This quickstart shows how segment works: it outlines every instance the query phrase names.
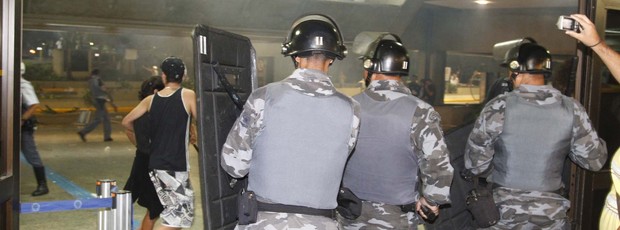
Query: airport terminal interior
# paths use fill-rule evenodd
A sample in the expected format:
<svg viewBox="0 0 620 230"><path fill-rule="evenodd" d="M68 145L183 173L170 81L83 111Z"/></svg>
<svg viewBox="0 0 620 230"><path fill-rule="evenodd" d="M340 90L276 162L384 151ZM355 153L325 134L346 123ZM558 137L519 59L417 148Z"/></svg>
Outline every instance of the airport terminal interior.
<svg viewBox="0 0 620 230"><path fill-rule="evenodd" d="M620 1L614 0L268 0L56 0L4 0L2 4L3 19L2 82L2 146L0 170L6 183L0 183L2 201L12 200L12 204L5 204L0 228L11 225L13 229L97 229L100 209L22 213L17 209L8 210L20 204L87 199L97 197L96 184L98 180L112 179L120 191L127 182L136 148L129 142L120 121L138 102L139 85L149 77L162 75L158 65L168 56L179 56L188 67L183 87L196 89L198 71L194 35L197 24L227 31L249 38L255 53L256 88L283 79L295 69L290 58L281 55L281 46L293 21L305 13L318 13L330 16L337 22L348 50L347 58L334 62L329 72L336 87L350 97L364 90L361 57L366 47L379 33L388 32L397 34L408 49L411 62L409 75L402 80L434 94L427 101L439 111L444 133L449 134L471 123L485 103L488 90L495 81L507 75L499 65L502 58L493 53L493 46L501 42L530 37L548 49L553 58L553 74L550 84L583 103L601 136L607 141L609 152L613 154L620 144L620 86L596 57L574 39L556 27L558 16L579 13L587 14L595 21L598 31L612 48L620 51ZM36 113L39 123L35 135L36 144L46 168L50 193L36 198L30 195L37 186L32 168L17 151L19 146L7 147L15 134L9 124L16 108L9 106L19 94L8 77L19 78L19 59L27 66L23 77L32 82L40 102L40 108ZM604 198L610 188L609 165L599 172L587 172L570 165L566 168L572 206L570 214L574 229L594 229L597 225ZM112 126L112 141L105 142L101 124L82 141L76 132L94 117L94 109L86 83L93 69L98 70L113 99L108 105ZM207 229L204 207L204 170L199 162L207 155L216 153L190 147L191 182L196 192L196 215L192 229ZM132 223L135 229L141 222L146 210L134 203ZM20 34L10 33L10 21L15 23ZM12 35L19 47L5 46Z"/></svg>

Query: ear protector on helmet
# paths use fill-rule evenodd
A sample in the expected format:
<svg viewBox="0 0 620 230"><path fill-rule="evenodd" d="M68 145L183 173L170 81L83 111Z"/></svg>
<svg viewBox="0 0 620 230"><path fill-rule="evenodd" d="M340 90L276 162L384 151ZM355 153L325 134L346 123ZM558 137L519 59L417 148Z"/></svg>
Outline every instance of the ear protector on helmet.
<svg viewBox="0 0 620 230"><path fill-rule="evenodd" d="M329 56L337 58L341 60L346 56L347 52L340 30L334 20L327 16L319 14L309 14L301 17L294 21L286 39L282 44L282 48L281 53L285 56L296 56L314 52L322 52Z"/></svg>
<svg viewBox="0 0 620 230"><path fill-rule="evenodd" d="M374 42L370 44L368 49L365 55L361 57L363 60L363 68L369 72L376 73L399 75L401 76L408 75L409 71L409 58L407 50L402 44L400 39L397 35L390 33L386 33L379 36ZM391 36L391 40L387 38Z"/></svg>

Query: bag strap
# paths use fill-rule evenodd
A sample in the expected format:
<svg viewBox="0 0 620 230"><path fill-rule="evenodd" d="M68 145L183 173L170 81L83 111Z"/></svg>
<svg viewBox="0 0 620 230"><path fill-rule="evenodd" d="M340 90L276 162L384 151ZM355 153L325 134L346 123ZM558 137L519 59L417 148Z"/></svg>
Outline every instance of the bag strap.
<svg viewBox="0 0 620 230"><path fill-rule="evenodd" d="M620 208L620 197L618 193L616 193L616 206L617 204L616 209L617 213L619 218L620 218L620 211L618 211L618 208Z"/></svg>
<svg viewBox="0 0 620 230"><path fill-rule="evenodd" d="M474 188L477 189L479 188L479 181L480 177L478 176L473 176ZM486 185L485 187L490 190L494 189L493 188L493 183L487 181Z"/></svg>

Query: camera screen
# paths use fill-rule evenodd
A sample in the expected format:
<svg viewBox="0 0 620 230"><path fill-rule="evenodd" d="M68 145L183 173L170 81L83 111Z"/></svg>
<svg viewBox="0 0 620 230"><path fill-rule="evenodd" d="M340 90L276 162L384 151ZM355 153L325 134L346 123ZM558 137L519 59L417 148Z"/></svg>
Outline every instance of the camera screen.
<svg viewBox="0 0 620 230"><path fill-rule="evenodd" d="M573 19L566 16L561 16L558 18L557 25L558 29L563 30L568 30L579 31L579 26L577 22Z"/></svg>

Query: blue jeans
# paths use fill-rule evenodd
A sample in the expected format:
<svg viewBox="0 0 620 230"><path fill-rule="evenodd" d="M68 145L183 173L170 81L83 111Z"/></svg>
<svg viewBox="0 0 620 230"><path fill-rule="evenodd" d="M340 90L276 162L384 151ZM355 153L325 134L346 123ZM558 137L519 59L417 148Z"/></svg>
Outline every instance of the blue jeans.
<svg viewBox="0 0 620 230"><path fill-rule="evenodd" d="M79 132L84 135L88 134L90 132L96 128L99 124L99 123L103 122L104 134L104 139L110 139L111 137L111 126L110 121L107 110L105 105L106 101L107 100L100 99L96 99L95 103L94 103L96 110L95 118L81 130Z"/></svg>
<svg viewBox="0 0 620 230"><path fill-rule="evenodd" d="M36 147L33 134L34 134L34 130L28 130L22 129L21 138L21 151L27 161L31 166L36 167L43 167L43 164L38 151Z"/></svg>

